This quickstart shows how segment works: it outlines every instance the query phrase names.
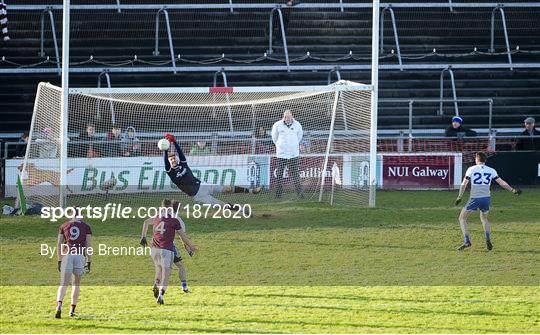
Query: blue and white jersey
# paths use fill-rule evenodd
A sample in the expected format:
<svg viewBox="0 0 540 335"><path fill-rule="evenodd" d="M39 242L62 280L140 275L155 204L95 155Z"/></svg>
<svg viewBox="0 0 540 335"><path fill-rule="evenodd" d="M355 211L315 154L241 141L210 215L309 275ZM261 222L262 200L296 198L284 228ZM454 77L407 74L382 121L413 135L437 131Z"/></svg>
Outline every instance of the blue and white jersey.
<svg viewBox="0 0 540 335"><path fill-rule="evenodd" d="M471 182L471 189L470 198L479 198L490 197L490 190L491 182L499 177L496 170L483 164L478 165L472 166L466 171L465 177Z"/></svg>

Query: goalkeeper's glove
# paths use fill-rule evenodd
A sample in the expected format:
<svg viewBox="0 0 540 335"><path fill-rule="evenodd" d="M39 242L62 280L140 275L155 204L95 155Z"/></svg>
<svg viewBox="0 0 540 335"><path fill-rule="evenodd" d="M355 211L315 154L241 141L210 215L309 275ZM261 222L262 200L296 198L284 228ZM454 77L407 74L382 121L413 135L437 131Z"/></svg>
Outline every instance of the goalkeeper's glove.
<svg viewBox="0 0 540 335"><path fill-rule="evenodd" d="M520 195L522 194L522 190L514 188L512 189L512 193L516 195Z"/></svg>
<svg viewBox="0 0 540 335"><path fill-rule="evenodd" d="M169 142L174 143L176 142L175 136L171 134L167 133L166 135L165 133L165 140L166 138Z"/></svg>
<svg viewBox="0 0 540 335"><path fill-rule="evenodd" d="M59 259L58 264L58 271L61 272L61 262Z"/></svg>
<svg viewBox="0 0 540 335"><path fill-rule="evenodd" d="M462 199L461 198L457 198L455 201L455 206L457 206L461 203Z"/></svg>
<svg viewBox="0 0 540 335"><path fill-rule="evenodd" d="M142 237L140 240L140 246L141 244L144 248L145 247L147 246L147 242L146 237Z"/></svg>
<svg viewBox="0 0 540 335"><path fill-rule="evenodd" d="M87 273L89 273L91 268L91 262L87 262L85 266L85 269Z"/></svg>

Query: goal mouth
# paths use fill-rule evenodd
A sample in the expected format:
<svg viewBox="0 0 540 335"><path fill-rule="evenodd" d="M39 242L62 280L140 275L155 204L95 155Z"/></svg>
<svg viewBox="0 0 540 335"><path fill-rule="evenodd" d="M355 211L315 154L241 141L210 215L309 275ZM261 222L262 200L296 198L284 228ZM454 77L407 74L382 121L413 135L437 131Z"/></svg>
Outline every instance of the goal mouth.
<svg viewBox="0 0 540 335"><path fill-rule="evenodd" d="M308 86L153 88L69 88L67 115L62 116L60 106L62 89L45 82L39 85L27 154L22 172L22 180L29 200L48 204L61 203L58 199L64 195L68 205L75 202L79 205L115 200L128 204L158 203L163 196L193 202L175 186L166 172L163 153L156 144L166 133L175 134L180 150L172 145L168 153L183 151L194 176L205 184L263 190L255 193L216 195L222 202L265 203L276 201L319 201L340 204L367 205L368 194L373 191L367 173L373 157L370 152L372 86L343 80L330 85ZM62 124L67 124L67 134L61 130ZM63 192L52 192L55 186ZM60 156L67 147L67 156Z"/></svg>

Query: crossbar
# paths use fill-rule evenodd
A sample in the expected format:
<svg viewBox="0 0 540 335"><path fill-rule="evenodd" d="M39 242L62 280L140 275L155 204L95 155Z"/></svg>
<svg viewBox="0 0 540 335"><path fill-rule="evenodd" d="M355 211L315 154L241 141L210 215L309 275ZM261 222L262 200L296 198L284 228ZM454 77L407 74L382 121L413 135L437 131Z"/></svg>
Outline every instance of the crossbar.
<svg viewBox="0 0 540 335"><path fill-rule="evenodd" d="M294 86L283 86L231 87L232 93L258 93L263 92L276 93L299 92L318 93L345 91L371 91L373 86L355 83L353 84L334 85ZM174 87L152 88L148 87L142 88L127 88L70 88L69 93L74 94L133 94L137 93L146 94L156 93L167 94L196 93L210 93L211 89L207 87L194 87L188 88Z"/></svg>

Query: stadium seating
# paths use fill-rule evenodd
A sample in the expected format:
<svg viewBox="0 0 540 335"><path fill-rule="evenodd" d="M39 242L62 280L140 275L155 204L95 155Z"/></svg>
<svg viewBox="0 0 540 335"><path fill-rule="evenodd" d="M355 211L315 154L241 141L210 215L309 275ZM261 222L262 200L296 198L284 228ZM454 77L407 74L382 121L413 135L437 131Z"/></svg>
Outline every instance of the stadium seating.
<svg viewBox="0 0 540 335"><path fill-rule="evenodd" d="M469 54L475 49L486 52L489 47L489 27L490 9L470 9L451 12L447 9L395 9L404 64L491 63L505 63L507 55ZM175 53L194 61L202 61L222 56L239 61L260 58L268 48L267 28L269 12L265 10L244 10L170 11ZM71 63L87 61L91 55L97 60L107 63L129 60L136 55L139 59L165 62L169 60L165 31L161 31L161 56L152 56L155 11L125 11L121 13L114 11L81 11L72 13ZM350 51L360 59L347 59L333 62L312 60L297 61L293 64L333 64L338 65L356 63L368 64L371 47L370 40L370 12L365 10L313 9L300 9L292 8L287 29L290 58L304 57L308 51L313 56L328 59L346 56ZM540 69L454 70L458 98L494 98L494 127L519 127L525 115L540 116ZM381 129L405 129L408 124L408 102L384 102L389 99L437 99L439 94L439 70L385 70L380 72L380 112L379 125ZM21 75L5 74L0 82L0 98L2 102L0 132L19 132L29 129L36 84L42 80L58 84L61 78L56 74L34 74ZM39 62L39 11L31 12L9 11L11 41L1 45L0 55L15 63L28 64ZM540 53L540 44L539 9L506 9L511 47L526 51L513 54L514 62L540 62ZM214 73L181 73L177 73L112 73L112 86L211 86ZM328 72L261 72L255 71L227 72L230 86L326 84ZM437 115L438 103L416 105L414 109L414 128L439 129L445 127L454 111L450 103L445 104L445 116ZM485 128L487 123L488 103L460 103L460 112L469 127ZM395 48L389 16L387 16L382 64L397 64L397 59L390 51ZM72 75L71 86L96 86L97 73ZM370 71L341 71L341 78L361 82L370 82ZM50 30L46 30L45 53L53 59L54 53ZM496 50L504 53L504 42L500 28L496 36ZM283 58L283 46L276 37L273 57ZM437 56L417 57L429 53L434 49L441 54L454 54L450 57ZM276 61L267 60L257 65L283 64ZM24 0L23 4L43 4L43 1ZM91 3L111 4L113 1L95 0ZM203 64L190 64L179 61L178 66L194 66ZM446 97L450 98L450 84L446 82ZM59 28L61 16L56 12L56 24ZM144 3L174 3L165 1L144 1ZM141 1L122 1L122 3L142 3ZM0 68L11 67L0 62ZM59 5L62 1L47 1ZM230 61L217 64L231 65Z"/></svg>

